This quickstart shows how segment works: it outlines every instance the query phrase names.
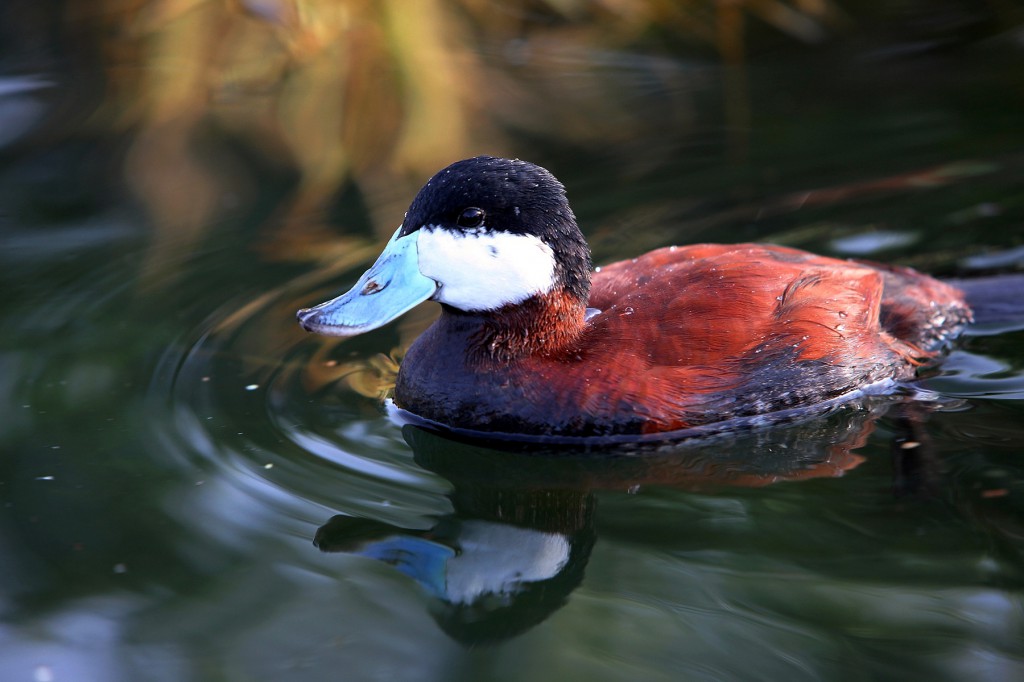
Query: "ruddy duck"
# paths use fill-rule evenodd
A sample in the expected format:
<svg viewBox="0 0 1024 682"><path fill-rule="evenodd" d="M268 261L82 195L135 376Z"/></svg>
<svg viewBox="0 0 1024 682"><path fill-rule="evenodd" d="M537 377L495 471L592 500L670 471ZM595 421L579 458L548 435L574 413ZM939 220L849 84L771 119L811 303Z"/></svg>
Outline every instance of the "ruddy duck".
<svg viewBox="0 0 1024 682"><path fill-rule="evenodd" d="M380 327L428 298L441 303L441 317L411 345L399 371L393 399L398 407L435 423L474 431L546 437L594 437L658 434L829 404L912 377L917 367L934 359L972 316L960 290L908 268L827 258L787 247L751 244L668 247L592 270L590 253L561 185L546 169L521 160L477 156L440 170L420 191L380 257L347 294L297 313L306 331L347 337Z"/></svg>

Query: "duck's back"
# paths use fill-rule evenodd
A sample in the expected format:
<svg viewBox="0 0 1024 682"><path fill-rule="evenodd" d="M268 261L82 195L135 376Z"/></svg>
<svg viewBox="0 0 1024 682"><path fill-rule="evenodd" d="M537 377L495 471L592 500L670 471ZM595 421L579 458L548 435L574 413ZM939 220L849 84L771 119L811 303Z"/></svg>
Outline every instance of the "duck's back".
<svg viewBox="0 0 1024 682"><path fill-rule="evenodd" d="M606 372L621 379L607 384L609 401L640 406L650 431L673 429L822 402L885 380L908 378L969 320L970 312L958 290L912 270L822 257L785 247L743 244L670 247L602 268L594 275L590 305L602 311L587 334L587 354L602 359Z"/></svg>

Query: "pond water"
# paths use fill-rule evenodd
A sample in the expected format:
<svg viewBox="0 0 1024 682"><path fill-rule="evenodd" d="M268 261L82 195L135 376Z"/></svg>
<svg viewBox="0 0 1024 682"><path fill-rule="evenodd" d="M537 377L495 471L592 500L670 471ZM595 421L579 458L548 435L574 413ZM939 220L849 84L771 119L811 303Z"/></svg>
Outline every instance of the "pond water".
<svg viewBox="0 0 1024 682"><path fill-rule="evenodd" d="M1024 65L1020 27L895 40L860 29L814 49L780 40L733 72L698 49L637 48L585 40L554 47L535 36L475 47L483 62L515 73L508 102L546 109L519 115L469 110L460 147L423 153L416 165L352 160L331 185L307 157L322 139L270 143L231 115L266 104L266 93L243 88L209 111L192 102L167 115L169 79L157 95L130 79L168 67L143 51L99 59L73 39L26 13L37 39L21 38L0 51L0 325L0 566L0 677L15 680L335 680L1022 679L1024 666L1024 317L988 317L968 332L944 362L895 395L866 398L801 423L700 441L629 450L506 450L453 441L387 417L382 404L404 350L437 313L432 303L364 337L342 340L309 336L296 326L293 312L350 285L375 256L421 182L455 157L496 151L545 164L563 181L599 264L661 246L706 241L768 241L833 255L907 264L941 276L969 278L1024 269ZM292 73L290 106L320 93ZM182 20L147 35L149 49L170 42ZM127 90L165 112L136 117ZM344 120L385 115L355 102Z"/></svg>

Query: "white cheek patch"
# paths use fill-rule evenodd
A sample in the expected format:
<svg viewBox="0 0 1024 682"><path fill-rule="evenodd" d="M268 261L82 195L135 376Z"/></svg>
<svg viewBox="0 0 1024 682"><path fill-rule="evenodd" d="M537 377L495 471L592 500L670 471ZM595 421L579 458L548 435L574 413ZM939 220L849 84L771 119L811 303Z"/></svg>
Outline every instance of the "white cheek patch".
<svg viewBox="0 0 1024 682"><path fill-rule="evenodd" d="M554 255L550 247L536 236L489 231L457 232L433 226L425 226L419 230L417 246L420 273L440 283L440 287L433 299L467 312L493 310L506 305L519 303L535 295L549 292L553 288L555 275Z"/></svg>

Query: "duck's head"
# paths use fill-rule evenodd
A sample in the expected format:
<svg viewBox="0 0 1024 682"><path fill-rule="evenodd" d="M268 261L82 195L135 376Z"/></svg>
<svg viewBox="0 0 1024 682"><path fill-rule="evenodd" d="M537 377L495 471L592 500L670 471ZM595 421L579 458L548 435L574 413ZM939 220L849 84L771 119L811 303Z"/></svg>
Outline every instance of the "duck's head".
<svg viewBox="0 0 1024 682"><path fill-rule="evenodd" d="M372 267L364 274L350 291L332 300L298 312L298 320L306 330L328 335L347 336L363 333L390 322L428 298L462 313L489 313L555 294L584 310L590 285L590 253L558 180L544 168L524 161L482 156L454 163L433 176L415 197L404 220Z"/></svg>

